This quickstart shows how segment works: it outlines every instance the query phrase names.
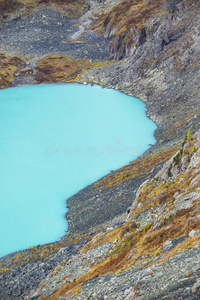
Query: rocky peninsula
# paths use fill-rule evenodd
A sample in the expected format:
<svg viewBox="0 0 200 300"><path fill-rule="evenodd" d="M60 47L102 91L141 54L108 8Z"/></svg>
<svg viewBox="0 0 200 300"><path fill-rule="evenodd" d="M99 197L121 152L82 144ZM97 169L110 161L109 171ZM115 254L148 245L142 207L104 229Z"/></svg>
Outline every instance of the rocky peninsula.
<svg viewBox="0 0 200 300"><path fill-rule="evenodd" d="M200 248L199 244L200 230L199 211L200 187L200 135L199 131L200 101L200 33L200 5L198 0L62 0L58 1L38 0L0 0L0 87L5 88L22 84L38 84L44 82L72 82L96 84L118 90L141 99L146 103L148 116L158 125L155 135L157 143L136 160L87 187L71 198L67 200L69 229L66 235L58 242L46 245L41 245L0 258L0 299L76 299L117 300L146 299L200 299Z"/></svg>

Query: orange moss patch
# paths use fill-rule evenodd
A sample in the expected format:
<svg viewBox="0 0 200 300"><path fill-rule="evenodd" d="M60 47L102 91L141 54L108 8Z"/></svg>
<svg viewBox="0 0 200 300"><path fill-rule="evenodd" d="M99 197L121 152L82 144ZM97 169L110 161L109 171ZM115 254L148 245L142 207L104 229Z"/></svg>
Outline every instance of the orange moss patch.
<svg viewBox="0 0 200 300"><path fill-rule="evenodd" d="M174 194L181 191L180 187L173 182L167 183L163 183L159 184L150 182L151 183L148 183L144 186L141 189L138 196L138 200L137 200L140 205L137 209L137 214L141 213L142 211L147 210L151 207L160 206L164 204L164 203L168 203L171 205L173 198Z"/></svg>
<svg viewBox="0 0 200 300"><path fill-rule="evenodd" d="M200 218L196 218L192 219L193 215L194 207L195 209L196 205L191 208L182 210L173 215L171 219L169 219L165 222L163 224L160 231L152 231L150 235L146 236L143 242L144 252L149 250L150 247L154 249L158 247L158 248L162 247L164 243L168 240L174 239L178 237L181 237L188 234L192 230L197 230L197 232L200 228Z"/></svg>
<svg viewBox="0 0 200 300"><path fill-rule="evenodd" d="M109 242L113 242L119 239L120 237L121 232L121 228L117 228L107 232L103 232L98 234L89 242L81 249L81 253L84 253L98 246L99 245L104 244Z"/></svg>
<svg viewBox="0 0 200 300"><path fill-rule="evenodd" d="M0 274L3 274L7 272L8 270L9 272L9 269L4 267L5 268L0 268Z"/></svg>
<svg viewBox="0 0 200 300"><path fill-rule="evenodd" d="M98 31L104 31L105 27L109 28L112 30L115 26L117 29L115 35L119 35L130 30L132 27L138 30L144 26L144 22L146 22L153 16L162 14L166 10L161 6L167 1L163 0L154 0L150 2L143 0L125 0L116 6L110 11L99 16L98 14L98 20L96 20L94 24L94 28Z"/></svg>
<svg viewBox="0 0 200 300"><path fill-rule="evenodd" d="M20 65L22 61L22 59L21 58L16 56L12 57L8 56L3 53L0 53L0 88L5 88L9 87L12 83L14 77L14 73L16 72Z"/></svg>
<svg viewBox="0 0 200 300"><path fill-rule="evenodd" d="M43 82L55 82L63 80L74 76L79 72L79 68L77 64L74 63L69 61L64 55L53 55L49 54L37 62L37 68L38 72L36 78L36 79L38 83Z"/></svg>
<svg viewBox="0 0 200 300"><path fill-rule="evenodd" d="M36 77L37 83L46 82L57 82L61 81L68 82L72 82L76 81L78 76L84 71L82 70L87 70L95 68L101 68L112 62L103 61L103 62L96 60L92 61L86 58L80 59L73 58L66 55L58 54L50 54L40 59L37 63L37 68L38 72Z"/></svg>

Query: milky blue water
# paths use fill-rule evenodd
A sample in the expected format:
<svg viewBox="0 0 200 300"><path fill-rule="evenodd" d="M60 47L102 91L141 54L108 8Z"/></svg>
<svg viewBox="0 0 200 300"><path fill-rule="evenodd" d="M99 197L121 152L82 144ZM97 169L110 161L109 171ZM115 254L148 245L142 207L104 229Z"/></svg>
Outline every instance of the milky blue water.
<svg viewBox="0 0 200 300"><path fill-rule="evenodd" d="M0 256L36 245L52 242L60 239L64 234L67 227L67 223L64 217L66 210L66 199L85 187L113 170L118 168L136 158L148 148L150 144L155 143L154 132L156 125L146 117L144 103L137 99L116 91L95 86L69 85L42 85L11 88L0 91Z"/></svg>

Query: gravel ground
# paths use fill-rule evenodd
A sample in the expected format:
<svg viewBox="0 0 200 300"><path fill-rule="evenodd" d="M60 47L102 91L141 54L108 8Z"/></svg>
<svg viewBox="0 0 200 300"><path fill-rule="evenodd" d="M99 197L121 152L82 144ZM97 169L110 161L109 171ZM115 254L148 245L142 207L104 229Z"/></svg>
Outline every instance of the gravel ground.
<svg viewBox="0 0 200 300"><path fill-rule="evenodd" d="M133 265L133 270L117 275L109 274L105 276L99 276L99 277L89 281L83 285L81 293L73 299L81 300L91 299L104 299L129 300L137 298L139 300L149 299L147 300L173 299L191 299L195 300L200 299L200 292L195 290L195 285L198 281L198 277L200 258L199 254L200 248L199 244L194 250L187 250L180 253L178 255L162 264L163 263L156 263L150 268L135 269ZM69 300L69 297L63 297L63 300Z"/></svg>
<svg viewBox="0 0 200 300"><path fill-rule="evenodd" d="M84 57L92 59L109 59L107 48L110 40L109 38L104 38L103 35L98 35L93 31L88 31L82 35L80 42L67 43L68 39L79 30L78 23L79 19L70 18L64 16L59 12L52 8L41 8L36 11L30 16L24 19L20 18L17 18L9 23L0 28L0 49L8 51L6 52L30 56L37 56L39 57L51 53L60 53L67 54L74 57Z"/></svg>

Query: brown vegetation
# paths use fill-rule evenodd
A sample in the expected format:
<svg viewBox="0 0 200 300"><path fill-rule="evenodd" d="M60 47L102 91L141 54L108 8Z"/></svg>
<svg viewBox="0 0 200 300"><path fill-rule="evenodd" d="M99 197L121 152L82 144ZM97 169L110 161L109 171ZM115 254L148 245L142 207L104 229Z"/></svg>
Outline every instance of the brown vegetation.
<svg viewBox="0 0 200 300"><path fill-rule="evenodd" d="M158 161L161 163L166 161L168 159L174 154L175 154L178 148L176 147L175 147L171 149L163 150L162 152L156 153L151 154L146 157L142 158L139 158L135 160L128 165L121 168L115 173L114 174L110 174L99 181L95 184L98 189L111 188L128 180L135 177L139 176L143 174L149 174L154 167L156 166Z"/></svg>
<svg viewBox="0 0 200 300"><path fill-rule="evenodd" d="M112 63L106 61L102 62L97 60L92 61L86 58L78 59L61 54L49 54L40 59L37 63L37 74L36 79L38 83L45 82L57 82L61 81L68 82L72 82L76 81L78 76L84 71L82 70L87 70L95 68L100 68L107 65L108 63Z"/></svg>
<svg viewBox="0 0 200 300"><path fill-rule="evenodd" d="M150 2L142 0L124 0L112 9L112 13L108 12L103 14L95 21L94 28L99 31L99 30L104 31L107 27L111 31L116 27L117 29L114 35L119 35L129 32L132 27L137 31L143 27L145 22L153 16L163 13L165 11L162 5L167 1L163 0L154 0Z"/></svg>
<svg viewBox="0 0 200 300"><path fill-rule="evenodd" d="M18 1L12 0L0 0L0 16L3 16L5 12L6 13L10 13L14 10L20 5Z"/></svg>
<svg viewBox="0 0 200 300"><path fill-rule="evenodd" d="M20 57L16 56L12 57L8 56L3 53L0 53L0 88L6 88L10 86L12 82L14 77L14 73L16 72L22 61L22 60Z"/></svg>

